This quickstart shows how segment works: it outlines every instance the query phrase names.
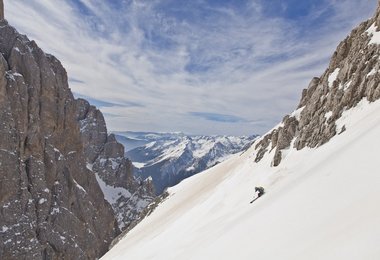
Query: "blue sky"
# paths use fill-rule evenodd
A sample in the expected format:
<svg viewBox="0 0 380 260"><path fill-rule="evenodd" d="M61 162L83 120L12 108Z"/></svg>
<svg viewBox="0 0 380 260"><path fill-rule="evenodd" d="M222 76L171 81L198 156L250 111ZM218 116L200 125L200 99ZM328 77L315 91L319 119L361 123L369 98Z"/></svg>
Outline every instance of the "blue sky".
<svg viewBox="0 0 380 260"><path fill-rule="evenodd" d="M370 17L375 12L376 0L271 0L60 0L5 0L6 19L20 31L36 41L45 51L54 55L61 60L69 75L71 88L76 96L86 98L104 113L109 130L156 131L180 131L192 134L263 134L279 122L285 114L292 112L298 104L302 88L306 88L312 77L321 75L326 68L330 57L338 44L358 23Z"/></svg>

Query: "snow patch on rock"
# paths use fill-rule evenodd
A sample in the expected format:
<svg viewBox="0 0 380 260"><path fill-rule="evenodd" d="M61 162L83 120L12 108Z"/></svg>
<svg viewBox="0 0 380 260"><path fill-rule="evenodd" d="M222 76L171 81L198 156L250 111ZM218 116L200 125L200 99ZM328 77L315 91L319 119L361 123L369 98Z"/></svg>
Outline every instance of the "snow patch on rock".
<svg viewBox="0 0 380 260"><path fill-rule="evenodd" d="M374 22L366 31L367 34L370 35L371 35L371 39L369 43L370 44L380 44L380 31L379 33L378 28Z"/></svg>
<svg viewBox="0 0 380 260"><path fill-rule="evenodd" d="M108 185L99 177L98 173L95 173L96 178L102 191L104 195L104 197L111 205L117 203L117 201L120 197L124 197L127 198L131 197L131 193L127 190L124 188L120 187L116 187Z"/></svg>
<svg viewBox="0 0 380 260"><path fill-rule="evenodd" d="M328 80L328 84L331 89L333 87L333 83L335 82L340 71L340 68L337 68L329 75Z"/></svg>

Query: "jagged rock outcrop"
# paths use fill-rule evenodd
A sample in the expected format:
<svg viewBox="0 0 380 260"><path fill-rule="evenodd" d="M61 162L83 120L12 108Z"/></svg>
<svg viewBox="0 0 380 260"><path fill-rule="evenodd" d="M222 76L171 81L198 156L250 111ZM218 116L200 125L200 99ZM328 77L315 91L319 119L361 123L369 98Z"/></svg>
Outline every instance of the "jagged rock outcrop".
<svg viewBox="0 0 380 260"><path fill-rule="evenodd" d="M0 22L0 162L0 259L94 259L106 252L109 244L119 231L111 208L105 201L95 177L86 167L85 155L81 138L79 125L76 119L77 104L68 86L66 73L60 62L55 57L46 54L32 41L20 34L4 20Z"/></svg>
<svg viewBox="0 0 380 260"><path fill-rule="evenodd" d="M125 228L121 234L113 240L111 244L109 249L111 250L113 246L114 246L121 241L120 240L126 236L129 231L130 231L146 217L150 215L165 199L169 197L169 193L166 191L160 195L155 197L150 204L141 211L139 217L135 220L129 224L129 226Z"/></svg>
<svg viewBox="0 0 380 260"><path fill-rule="evenodd" d="M104 118L100 111L83 99L78 99L78 112L77 119L80 124L81 137L85 147L84 151L86 158L87 168L92 171L95 175L105 196L105 198L111 205L115 213L120 230L128 228L130 224L140 218L141 212L155 199L153 183L148 179L141 181L137 181L133 174L133 169L131 161L124 157L124 146L117 142L113 134L108 135Z"/></svg>
<svg viewBox="0 0 380 260"><path fill-rule="evenodd" d="M297 109L294 113L284 118L281 125L262 138L256 145L257 153L255 160L257 162L261 160L266 152L275 149L272 165L276 166L281 162L283 150L293 146L298 150L308 147L313 148L324 144L337 134L344 132L345 126L340 129L337 128L336 122L341 116L343 112L357 105L363 98L367 98L371 102L380 98L380 76L379 72L380 66L379 58L380 52L380 41L376 40L379 35L378 29L380 25L380 2L379 6L374 17L355 28L347 38L341 42L332 57L328 68L320 78L313 78L308 87L302 93L302 97Z"/></svg>
<svg viewBox="0 0 380 260"><path fill-rule="evenodd" d="M55 57L44 53L35 43L19 33L3 19L0 23L0 259L97 259L105 253L113 239L120 233L120 229L136 219L152 199L152 184L148 181L140 183L133 178L130 161L123 157L124 149L115 139L113 135L108 135L102 114L85 100L75 100L69 88L66 71ZM115 200L118 210L109 204L109 197ZM120 196L121 191L129 196Z"/></svg>

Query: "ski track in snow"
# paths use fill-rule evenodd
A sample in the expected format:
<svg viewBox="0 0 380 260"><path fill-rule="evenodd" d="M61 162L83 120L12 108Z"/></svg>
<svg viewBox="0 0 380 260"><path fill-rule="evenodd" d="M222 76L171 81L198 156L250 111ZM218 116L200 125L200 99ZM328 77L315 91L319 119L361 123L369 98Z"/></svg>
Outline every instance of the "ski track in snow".
<svg viewBox="0 0 380 260"><path fill-rule="evenodd" d="M378 199L380 195L380 176L378 168L378 152L380 145L380 100L370 104L366 101L362 101L354 108L343 113L337 124L337 129L345 125L347 130L331 139L328 143L316 149L306 148L300 151L289 149L286 156L277 168L269 167L274 153L266 154L259 164L254 163L254 146L242 155L236 155L223 163L186 180L169 190L170 196L150 216L146 218L125 237L110 251L102 259L243 259L279 259L283 260L326 259L380 259L380 209ZM255 186L264 186L267 193L252 204L248 203L253 199Z"/></svg>

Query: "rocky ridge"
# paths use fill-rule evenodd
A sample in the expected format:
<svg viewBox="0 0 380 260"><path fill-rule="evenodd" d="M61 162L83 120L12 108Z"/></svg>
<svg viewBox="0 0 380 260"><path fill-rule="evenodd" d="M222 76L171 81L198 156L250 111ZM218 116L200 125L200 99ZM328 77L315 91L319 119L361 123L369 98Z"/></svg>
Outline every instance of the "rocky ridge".
<svg viewBox="0 0 380 260"><path fill-rule="evenodd" d="M84 144L84 151L87 160L86 163L87 168L94 173L102 190L106 200L110 203L115 213L120 230L126 229L130 224L140 218L140 215L149 204L154 201L155 195L153 184L150 179L138 180L134 177L132 162L124 156L124 146L118 142L113 134L108 135L104 118L101 112L95 107L90 105L86 100L78 99L80 107L77 119L80 124L80 129L82 140Z"/></svg>
<svg viewBox="0 0 380 260"><path fill-rule="evenodd" d="M378 29L380 25L380 4L374 17L362 23L350 33L345 40L340 43L332 57L328 68L321 76L312 79L307 89L303 90L301 99L296 111L289 115L285 116L280 125L276 127L255 144L256 152L255 162L259 162L267 152L273 153L272 166L278 166L285 155L284 151L289 148L302 149L306 147L312 148L320 146L329 141L332 137L345 131L345 126L338 127L336 123L344 111L354 107L364 98L372 102L380 98L380 76L379 72L380 66L379 58L380 52L380 45Z"/></svg>
<svg viewBox="0 0 380 260"><path fill-rule="evenodd" d="M113 239L120 233L120 228L125 228L133 221L138 218L146 205L153 199L150 182L138 182L133 177L130 161L123 157L124 152L123 148L112 135L108 135L103 117L97 109L81 99L75 99L69 87L66 71L58 60L53 56L45 53L32 41L20 34L3 19L0 22L0 259L96 259L105 253ZM111 207L107 196L111 196L117 206ZM124 196L114 192L123 190ZM110 191L111 195L105 192Z"/></svg>

